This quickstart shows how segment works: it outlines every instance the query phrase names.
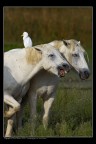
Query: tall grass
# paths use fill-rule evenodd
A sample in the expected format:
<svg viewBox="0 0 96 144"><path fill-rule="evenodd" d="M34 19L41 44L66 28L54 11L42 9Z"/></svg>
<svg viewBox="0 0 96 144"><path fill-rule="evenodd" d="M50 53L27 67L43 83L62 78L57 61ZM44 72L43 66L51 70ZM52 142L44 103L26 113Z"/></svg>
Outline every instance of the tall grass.
<svg viewBox="0 0 96 144"><path fill-rule="evenodd" d="M10 7L4 7L4 43L18 43L22 44L22 48L23 46L22 39L20 35L25 31L27 31L32 39L33 39L33 45L50 42L51 41L57 39L69 39L73 38L81 41L82 45L87 49L92 47L92 7L73 7L53 8L30 8Z"/></svg>
<svg viewBox="0 0 96 144"><path fill-rule="evenodd" d="M84 90L78 89L78 90L74 88L74 89L63 89L58 88L55 101L54 102L50 112L48 129L46 131L44 128L42 124L42 117L43 113L42 108L43 110L43 104L41 99L40 98L38 99L37 108L37 116L35 132L33 136L34 137L39 137L44 136L42 137L54 136L58 137L63 136L63 137L74 136L92 136L92 94L91 89L82 89ZM28 113L29 112L28 108L28 104L25 108L25 111L24 115L23 120L26 119L24 123L23 129L18 132L16 136L32 136L31 133L32 130L31 130Z"/></svg>

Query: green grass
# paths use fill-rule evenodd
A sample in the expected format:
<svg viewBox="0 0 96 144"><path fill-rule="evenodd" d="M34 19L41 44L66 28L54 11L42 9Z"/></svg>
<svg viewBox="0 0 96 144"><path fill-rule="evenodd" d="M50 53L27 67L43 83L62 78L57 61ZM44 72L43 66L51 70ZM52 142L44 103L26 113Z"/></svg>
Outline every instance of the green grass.
<svg viewBox="0 0 96 144"><path fill-rule="evenodd" d="M35 132L33 136L34 137L46 137L53 136L57 137L64 136L62 137L75 136L92 136L92 93L91 89L75 89L63 89L63 90L58 88L55 100L52 106L50 113L49 120L49 124L47 130L45 130L42 124L42 115L43 113L42 108L43 104L41 99L40 98L38 99L37 108L37 116ZM25 111L23 119L24 124L23 129L19 130L19 131L16 136L32 136L31 133L31 129L29 121L29 114L28 104L25 108Z"/></svg>
<svg viewBox="0 0 96 144"><path fill-rule="evenodd" d="M44 129L42 122L42 117L43 113L42 109L43 105L41 98L38 99L37 106L37 115L36 126L35 131L33 137L48 137L52 136L57 137L66 137L73 136L71 137L82 136L86 136L91 137L92 135L92 92L91 87L87 89L74 88L66 89L60 89L58 86L56 97L51 109L49 119L49 124L47 130ZM23 120L24 124L23 129L19 130L19 131L16 136L27 136L25 137L31 136L31 129L29 121L29 110L28 105L26 105ZM86 84L87 86L87 83ZM75 85L74 86L75 88Z"/></svg>
<svg viewBox="0 0 96 144"><path fill-rule="evenodd" d="M9 43L5 44L4 45L4 52L5 52L12 49L19 48L23 48L23 43L21 44L11 43L7 44Z"/></svg>

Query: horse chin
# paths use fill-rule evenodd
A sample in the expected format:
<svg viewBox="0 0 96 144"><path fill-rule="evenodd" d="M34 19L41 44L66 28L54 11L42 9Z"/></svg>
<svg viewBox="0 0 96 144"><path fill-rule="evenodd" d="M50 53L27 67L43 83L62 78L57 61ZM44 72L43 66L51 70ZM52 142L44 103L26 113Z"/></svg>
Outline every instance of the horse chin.
<svg viewBox="0 0 96 144"><path fill-rule="evenodd" d="M81 80L86 80L88 78L86 77L82 74L79 73L79 76Z"/></svg>

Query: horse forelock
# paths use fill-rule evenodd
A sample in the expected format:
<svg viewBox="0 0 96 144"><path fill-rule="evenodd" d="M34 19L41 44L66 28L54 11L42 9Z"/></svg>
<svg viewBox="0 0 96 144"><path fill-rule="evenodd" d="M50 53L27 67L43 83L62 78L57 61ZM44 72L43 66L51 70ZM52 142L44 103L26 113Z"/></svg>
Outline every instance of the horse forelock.
<svg viewBox="0 0 96 144"><path fill-rule="evenodd" d="M74 39L72 39L70 40L71 44L71 48L70 46L71 51L79 50L80 51L85 52L85 50L80 43L80 47L75 46L78 44L78 41Z"/></svg>
<svg viewBox="0 0 96 144"><path fill-rule="evenodd" d="M28 64L35 64L39 62L42 58L42 54L34 48L25 48L26 54L26 60Z"/></svg>
<svg viewBox="0 0 96 144"><path fill-rule="evenodd" d="M60 41L56 40L51 43L53 43L55 48L59 49L64 45L63 40L58 40ZM74 51L75 49L75 41L72 39L70 40L71 44L69 48L70 51Z"/></svg>
<svg viewBox="0 0 96 144"><path fill-rule="evenodd" d="M78 48L77 49L76 45L78 42L78 41L74 39L70 39L70 43L71 43L69 48L70 52L72 52L76 50L81 50L79 51L85 52L85 50L80 43L80 47ZM62 40L55 40L50 43L55 47L55 48L60 49L64 44Z"/></svg>

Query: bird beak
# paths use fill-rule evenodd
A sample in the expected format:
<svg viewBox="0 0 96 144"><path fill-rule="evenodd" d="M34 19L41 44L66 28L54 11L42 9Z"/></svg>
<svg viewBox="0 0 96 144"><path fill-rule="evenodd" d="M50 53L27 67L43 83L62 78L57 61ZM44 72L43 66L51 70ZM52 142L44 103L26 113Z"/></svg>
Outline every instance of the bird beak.
<svg viewBox="0 0 96 144"><path fill-rule="evenodd" d="M23 35L24 34L20 35L23 36Z"/></svg>

